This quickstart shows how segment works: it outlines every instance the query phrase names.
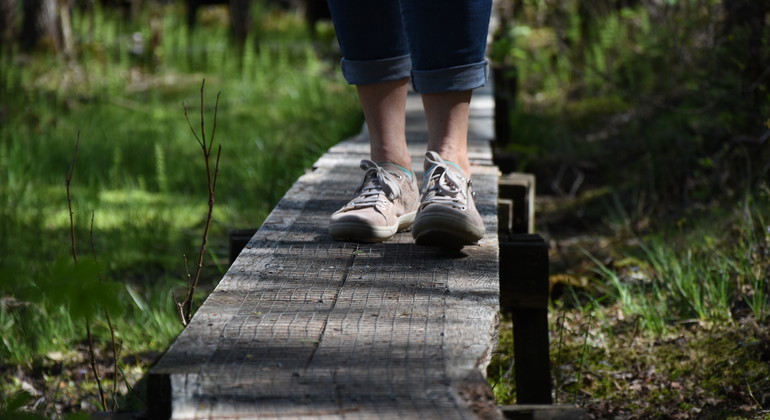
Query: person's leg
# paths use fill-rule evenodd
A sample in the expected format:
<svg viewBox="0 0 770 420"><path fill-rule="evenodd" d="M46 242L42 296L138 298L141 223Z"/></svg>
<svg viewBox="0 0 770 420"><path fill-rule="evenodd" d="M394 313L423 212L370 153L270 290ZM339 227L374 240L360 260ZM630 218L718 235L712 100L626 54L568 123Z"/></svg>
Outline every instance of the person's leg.
<svg viewBox="0 0 770 420"><path fill-rule="evenodd" d="M356 86L367 123L370 141L370 150L371 160L361 161L361 168L365 170L364 178L356 193L356 197L331 216L329 227L330 232L335 239L362 242L378 242L390 239L396 232L410 228L416 215L419 199L419 191L414 174L411 170L411 160L405 138L405 108L408 85L407 79Z"/></svg>
<svg viewBox="0 0 770 420"><path fill-rule="evenodd" d="M486 81L486 63L484 56L492 0L401 0L413 65L412 77L414 87L422 96L429 132L428 151L424 162L425 176L421 196L421 204L413 226L412 233L417 243L447 247L458 247L474 243L483 237L485 226L475 206L470 178L471 170L467 149L467 134L471 94L473 89L483 86Z"/></svg>
<svg viewBox="0 0 770 420"><path fill-rule="evenodd" d="M363 242L376 242L386 240L398 231L410 227L416 213L419 195L405 139L405 109L411 63L398 0L328 0L343 56L342 65L343 74L348 82L356 86L369 131L372 159L361 161L361 168L365 171L364 178L356 193L356 197L331 216L329 228L333 238Z"/></svg>
<svg viewBox="0 0 770 420"><path fill-rule="evenodd" d="M425 110L429 133L428 144L428 150L437 152L441 157L458 165L466 177L470 177L471 171L467 148L467 138L470 103L472 91L467 90L463 91L427 94L422 95L423 105ZM424 169L428 169L428 164L426 160Z"/></svg>
<svg viewBox="0 0 770 420"><path fill-rule="evenodd" d="M425 174L419 209L413 225L412 234L418 244L457 248L477 242L483 237L485 230L484 222L476 207L471 181L471 170L467 147L467 134L471 91L465 91L426 94L422 95L429 131L428 151L424 163Z"/></svg>
<svg viewBox="0 0 770 420"><path fill-rule="evenodd" d="M343 74L349 83L356 86L369 131L371 144L371 159L376 162L392 162L410 169L411 161L406 147L405 130L405 107L411 64L410 56L398 0L328 0L339 43L343 54L342 67Z"/></svg>
<svg viewBox="0 0 770 420"><path fill-rule="evenodd" d="M486 81L486 65L485 54L492 0L400 0L407 39L413 65L412 77L415 90L422 94L453 92L475 89L484 85Z"/></svg>
<svg viewBox="0 0 770 420"><path fill-rule="evenodd" d="M411 159L407 146L405 135L405 108L408 89L408 79L356 86L358 94L368 127L371 149L371 159L375 162L389 162L397 164L407 169L411 168Z"/></svg>
<svg viewBox="0 0 770 420"><path fill-rule="evenodd" d="M484 58L492 1L488 0L401 0L408 42L412 54L414 87L421 93L429 129L428 151L437 151L443 158L460 166L467 177L471 174L467 153L467 132L471 95L473 89L483 86L486 81L486 62Z"/></svg>

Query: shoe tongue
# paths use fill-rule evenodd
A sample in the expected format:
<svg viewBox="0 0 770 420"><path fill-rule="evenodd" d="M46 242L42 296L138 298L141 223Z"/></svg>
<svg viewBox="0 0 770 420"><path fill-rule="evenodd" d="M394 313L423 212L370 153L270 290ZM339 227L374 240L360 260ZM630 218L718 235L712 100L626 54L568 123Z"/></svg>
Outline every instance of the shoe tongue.
<svg viewBox="0 0 770 420"><path fill-rule="evenodd" d="M379 166L385 169L389 172L396 174L402 174L400 173L406 174L410 181L413 180L413 173L409 170L397 164L389 162L384 162L382 163L378 163Z"/></svg>
<svg viewBox="0 0 770 420"><path fill-rule="evenodd" d="M466 176L458 164L455 163L450 161L445 161L445 164L446 162L448 168L457 175L460 175L463 179L467 177Z"/></svg>
<svg viewBox="0 0 770 420"><path fill-rule="evenodd" d="M459 179L463 181L466 180L466 176L459 166L453 162L448 161L444 161L445 165L443 165L446 171L455 176L459 177ZM427 182L428 180L428 176L437 165L432 165L427 169L425 170L424 175L424 181Z"/></svg>
<svg viewBox="0 0 770 420"><path fill-rule="evenodd" d="M425 163L430 164L425 173L431 172L436 165L441 165L451 169L454 174L459 175L464 179L470 174L466 175L460 166L456 163L452 161L443 159L437 152L433 151L427 151L425 157Z"/></svg>

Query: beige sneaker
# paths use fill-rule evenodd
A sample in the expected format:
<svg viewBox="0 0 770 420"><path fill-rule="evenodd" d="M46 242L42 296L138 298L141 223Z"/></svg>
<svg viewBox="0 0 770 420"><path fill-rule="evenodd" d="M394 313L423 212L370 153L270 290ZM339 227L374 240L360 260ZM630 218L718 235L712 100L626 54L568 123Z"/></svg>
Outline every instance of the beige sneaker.
<svg viewBox="0 0 770 420"><path fill-rule="evenodd" d="M443 160L437 152L427 152L425 159L431 165L425 174L420 206L412 228L412 235L419 245L433 245L448 248L456 248L475 243L482 238L485 232L485 227L482 219L475 206L471 180L464 177L461 170L450 163Z"/></svg>
<svg viewBox="0 0 770 420"><path fill-rule="evenodd" d="M330 220L329 231L336 240L349 240L357 242L381 242L390 238L399 231L407 229L412 225L419 203L419 194L413 173L411 179L400 166L390 163L385 163L381 166L369 160L362 160L360 167L366 171L362 182L356 191L357 197L333 214Z"/></svg>

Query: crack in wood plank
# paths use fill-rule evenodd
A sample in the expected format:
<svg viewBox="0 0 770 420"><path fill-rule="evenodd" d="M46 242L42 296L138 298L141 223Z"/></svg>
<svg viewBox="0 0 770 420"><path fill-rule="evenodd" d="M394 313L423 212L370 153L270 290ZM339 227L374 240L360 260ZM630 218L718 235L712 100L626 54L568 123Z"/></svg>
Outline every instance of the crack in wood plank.
<svg viewBox="0 0 770 420"><path fill-rule="evenodd" d="M330 309L330 313L334 310L341 291L345 284L349 275L349 272L355 261L357 248L351 255L349 262L345 269L341 284L338 287L332 299L332 304ZM319 347L324 338L326 330L328 326L329 317L328 315L324 320L319 339L316 343L305 366L304 370L306 373L312 363Z"/></svg>

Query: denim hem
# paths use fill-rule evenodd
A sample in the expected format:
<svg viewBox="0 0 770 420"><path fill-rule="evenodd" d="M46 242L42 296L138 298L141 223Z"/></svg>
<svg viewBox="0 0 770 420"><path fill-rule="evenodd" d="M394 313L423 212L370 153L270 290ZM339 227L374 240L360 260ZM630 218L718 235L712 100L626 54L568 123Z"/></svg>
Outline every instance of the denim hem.
<svg viewBox="0 0 770 420"><path fill-rule="evenodd" d="M417 70L412 70L412 84L415 91L421 93L438 93L469 90L481 87L486 84L487 74L487 61L477 63L434 70L421 71Z"/></svg>
<svg viewBox="0 0 770 420"><path fill-rule="evenodd" d="M374 60L350 60L343 58L341 62L342 72L344 77L349 84L356 85L364 85L397 80L405 79L410 77L411 65L411 59L409 54L403 56Z"/></svg>

